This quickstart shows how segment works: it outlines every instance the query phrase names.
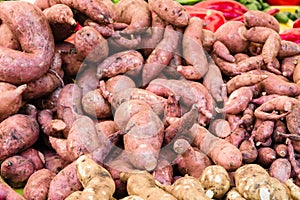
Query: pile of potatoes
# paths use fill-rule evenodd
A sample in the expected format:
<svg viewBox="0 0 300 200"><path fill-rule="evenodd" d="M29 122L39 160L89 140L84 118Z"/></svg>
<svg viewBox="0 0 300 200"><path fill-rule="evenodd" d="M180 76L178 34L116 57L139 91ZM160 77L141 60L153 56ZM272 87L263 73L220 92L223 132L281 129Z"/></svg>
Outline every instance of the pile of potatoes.
<svg viewBox="0 0 300 200"><path fill-rule="evenodd" d="M279 34L279 24L273 16L260 11L249 11L243 15L243 21L228 21L215 32L204 29L206 25L200 18L190 16L176 0L122 0L115 5L109 0L36 0L34 4L22 1L0 1L0 160L1 166L0 199L60 200L65 199L214 199L299 199L300 173L300 61L300 46L292 42L281 40ZM17 194L12 188L24 188L23 195Z"/></svg>

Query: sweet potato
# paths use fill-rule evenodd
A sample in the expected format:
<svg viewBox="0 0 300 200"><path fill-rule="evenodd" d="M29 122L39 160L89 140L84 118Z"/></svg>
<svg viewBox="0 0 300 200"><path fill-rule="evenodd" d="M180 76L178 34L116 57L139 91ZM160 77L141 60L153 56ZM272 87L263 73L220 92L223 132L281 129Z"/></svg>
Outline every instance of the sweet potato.
<svg viewBox="0 0 300 200"><path fill-rule="evenodd" d="M281 71L283 76L289 78L291 80L293 79L293 75L297 64L298 64L300 57L299 55L295 55L297 56L292 56L284 58L281 62Z"/></svg>
<svg viewBox="0 0 300 200"><path fill-rule="evenodd" d="M128 76L122 75L117 75L113 77L112 77L107 80L105 84L106 88L109 92L113 94L129 88L135 88L136 86L135 82L130 78Z"/></svg>
<svg viewBox="0 0 300 200"><path fill-rule="evenodd" d="M213 165L205 168L200 178L199 179L204 189L205 191L206 189L206 194L208 194L208 191L212 191L213 195L211 197L219 199L223 197L229 189L230 187L230 180L229 175L225 168L221 166L217 165Z"/></svg>
<svg viewBox="0 0 300 200"><path fill-rule="evenodd" d="M300 62L298 62L294 70L293 77L294 84L295 83L299 85L300 81Z"/></svg>
<svg viewBox="0 0 300 200"><path fill-rule="evenodd" d="M58 119L53 119L53 113L51 110L45 109L47 110L41 110L38 114L38 121L41 127L41 129L46 135L53 136L61 136L61 132L66 126L66 125L62 120Z"/></svg>
<svg viewBox="0 0 300 200"><path fill-rule="evenodd" d="M125 129L126 135L124 135L124 148L129 154L129 159L132 164L137 168L141 169L145 169L151 171L156 168L159 151L161 147L163 140L163 131L164 127L162 122L155 113L151 110L145 110L139 112L131 117L128 122Z"/></svg>
<svg viewBox="0 0 300 200"><path fill-rule="evenodd" d="M280 49L278 53L278 57L281 58L289 57L290 56L295 56L299 55L300 51L300 49L298 45L294 42L283 40L281 42Z"/></svg>
<svg viewBox="0 0 300 200"><path fill-rule="evenodd" d="M201 37L202 39L202 32L203 22L200 18L196 17L192 17L189 22L189 23L184 32L182 42L183 59L187 62L187 66L183 66L181 65L177 67L177 71L187 79L194 80L198 80L204 76L207 73L208 69L208 62L203 47Z"/></svg>
<svg viewBox="0 0 300 200"><path fill-rule="evenodd" d="M15 84L27 83L40 77L47 72L51 64L54 53L54 40L48 21L39 8L28 2L17 2L13 1L11 2L2 2L0 5L1 12L0 17L4 23L8 25L10 29L19 41L23 51L18 51L2 47L1 46L0 75L0 81L3 81ZM26 24L31 24L30 27ZM34 29L30 28L35 27Z"/></svg>
<svg viewBox="0 0 300 200"><path fill-rule="evenodd" d="M228 48L231 53L236 53L245 52L245 51L248 46L248 41L243 39L242 37L242 33L245 28L245 27L244 23L237 21L228 21L219 27L215 33L216 38L220 41Z"/></svg>
<svg viewBox="0 0 300 200"><path fill-rule="evenodd" d="M173 168L172 163L171 163L167 160L159 157L158 162L156 169L155 169L152 174L155 180L164 185L171 185L173 180Z"/></svg>
<svg viewBox="0 0 300 200"><path fill-rule="evenodd" d="M94 28L90 26L84 26L82 29L78 30L75 34L74 43L79 59L88 61L93 62L97 62L102 60L107 57L109 53L109 49L107 40Z"/></svg>
<svg viewBox="0 0 300 200"><path fill-rule="evenodd" d="M230 135L231 133L231 129L228 121L224 119L216 119L212 121L209 126L209 131L216 136L220 138L224 138Z"/></svg>
<svg viewBox="0 0 300 200"><path fill-rule="evenodd" d="M35 167L33 163L27 159L21 156L17 155L13 156L5 159L1 164L1 177L11 186L15 188L19 188L25 186L26 182L30 176L34 173L35 169Z"/></svg>
<svg viewBox="0 0 300 200"><path fill-rule="evenodd" d="M261 11L250 10L252 11L248 11L243 15L244 17L244 22L247 27L253 27L257 26L270 28L277 32L279 32L280 26L279 28L279 23L276 19L276 18L269 14Z"/></svg>
<svg viewBox="0 0 300 200"><path fill-rule="evenodd" d="M274 94L270 94L272 95L263 95L257 98L251 100L252 103L259 105L261 105L266 102L270 100L280 96L281 95Z"/></svg>
<svg viewBox="0 0 300 200"><path fill-rule="evenodd" d="M247 53L251 56L256 56L261 55L263 46L263 44L252 42L250 42L248 48L248 52L250 53Z"/></svg>
<svg viewBox="0 0 300 200"><path fill-rule="evenodd" d="M257 146L259 146L261 142L262 143L266 142L271 136L274 130L275 122L270 120L266 120L261 122L259 122L257 121L251 134L255 141Z"/></svg>
<svg viewBox="0 0 300 200"><path fill-rule="evenodd" d="M242 155L238 148L234 146L234 145L223 139L218 138L214 136L206 129L197 124L194 124L192 128L190 130L192 135L194 139L193 144L194 145L200 149L200 151L201 151L209 156L215 164L223 166L226 170L231 171L236 169L241 166L242 162ZM227 153L230 152L232 153Z"/></svg>
<svg viewBox="0 0 300 200"><path fill-rule="evenodd" d="M271 177L277 178L281 183L284 183L290 178L292 169L291 165L288 159L286 158L279 158L275 160L274 160L271 165L269 169L269 173Z"/></svg>
<svg viewBox="0 0 300 200"><path fill-rule="evenodd" d="M83 24L84 26L88 26L92 27L98 31L104 38L108 38L112 36L115 32L113 24L100 24L90 19L86 19Z"/></svg>
<svg viewBox="0 0 300 200"><path fill-rule="evenodd" d="M213 45L213 49L214 53L223 59L229 62L235 62L235 60L234 56L231 55L230 52L225 45L221 42L217 40L218 41L215 41Z"/></svg>
<svg viewBox="0 0 300 200"><path fill-rule="evenodd" d="M262 147L258 149L258 163L264 167L269 167L274 160L276 159L276 154L275 150L269 147Z"/></svg>
<svg viewBox="0 0 300 200"><path fill-rule="evenodd" d="M97 136L95 125L91 118L90 118L86 116L82 116L77 119L73 123L68 135L67 140L67 150L69 154L71 161L75 160L80 156L84 154L91 153L100 147L100 142L98 139L98 134Z"/></svg>
<svg viewBox="0 0 300 200"><path fill-rule="evenodd" d="M54 54L53 60L49 69L47 73L43 75L39 78L34 81L27 83L27 87L25 91L24 90L23 98L26 100L36 99L50 94L56 89L59 87L63 87L64 85L63 76L64 78L64 72L62 68L62 62L60 54L56 53Z"/></svg>
<svg viewBox="0 0 300 200"><path fill-rule="evenodd" d="M95 198L100 199L107 200L111 199L115 191L115 184L111 176L107 170L103 167L99 165L94 161L90 158L84 155L79 157L76 161L76 169L78 177L80 181L84 188L81 194L81 199L90 198Z"/></svg>
<svg viewBox="0 0 300 200"><path fill-rule="evenodd" d="M211 53L211 56L213 59L215 63L220 69L222 73L228 76L233 76L237 75L241 73L237 68L238 67L237 63L234 63L228 62L221 58L217 56L217 55L213 53L212 55Z"/></svg>
<svg viewBox="0 0 300 200"><path fill-rule="evenodd" d="M288 129L291 134L294 134L299 135L300 133L300 125L299 127L300 121L299 113L300 111L300 101L295 100L295 103L293 103L291 111L286 117L286 124Z"/></svg>
<svg viewBox="0 0 300 200"><path fill-rule="evenodd" d="M45 160L44 155L39 151L33 148L30 148L20 153L19 155L31 162L33 163L35 170L39 170L43 168L44 168Z"/></svg>
<svg viewBox="0 0 300 200"><path fill-rule="evenodd" d="M165 29L163 38L151 53L147 59L143 68L142 73L142 86L146 86L150 81L157 77L160 73L169 63L177 49L179 35L174 29L172 26L168 25Z"/></svg>
<svg viewBox="0 0 300 200"><path fill-rule="evenodd" d="M82 92L83 97L87 92L97 89L97 88L99 85L99 81L96 75L97 68L95 67L89 66L89 67L78 73L76 77L76 84L80 87L82 91Z"/></svg>
<svg viewBox="0 0 300 200"><path fill-rule="evenodd" d="M10 117L9 117L0 123L0 136L2 141L1 144L2 144L0 150L0 160L2 160L8 157L16 154L28 148L34 144L37 140L39 135L39 126L36 120L33 118L29 116L21 114L16 114Z"/></svg>
<svg viewBox="0 0 300 200"><path fill-rule="evenodd" d="M24 85L26 84L17 87L11 84L3 82L0 82L0 90L1 94L0 101L3 102L0 106L0 122L2 121L11 115L12 115L18 112L21 107L22 103L22 94L26 89L27 85Z"/></svg>
<svg viewBox="0 0 300 200"><path fill-rule="evenodd" d="M83 187L80 181L79 180L76 169L76 161L75 161L70 164L69 164L63 169L51 180L49 188L48 199L51 200L63 200L73 192L76 191L81 190Z"/></svg>
<svg viewBox="0 0 300 200"><path fill-rule="evenodd" d="M185 176L178 179L170 186L168 184L167 186L163 185L158 185L166 191L173 195L179 200L187 200L193 198L191 199L198 200L203 199L205 200L210 199L204 192L204 191L201 184L198 179L192 176L186 175Z"/></svg>
<svg viewBox="0 0 300 200"><path fill-rule="evenodd" d="M151 22L151 15L148 6L147 2L146 2L142 0L120 0L116 5L115 11L116 13L116 21L119 22L128 24L128 27L121 31L124 33L130 34L143 32L144 30L150 26ZM139 11L139 12L136 11L137 7Z"/></svg>
<svg viewBox="0 0 300 200"><path fill-rule="evenodd" d="M300 168L298 164L298 162L295 157L294 147L292 142L289 140L287 141L288 149L288 159L292 167L292 171L293 170L295 175L294 175L298 180L300 176Z"/></svg>
<svg viewBox="0 0 300 200"><path fill-rule="evenodd" d="M45 158L45 165L44 163L45 168L51 171L56 174L60 171L67 165L69 164L68 161L65 160L61 157L53 150L43 150L42 152Z"/></svg>
<svg viewBox="0 0 300 200"><path fill-rule="evenodd" d="M8 199L21 200L25 200L25 198L21 195L19 194L11 188L8 184L4 182L2 178L0 178L0 198L3 199Z"/></svg>
<svg viewBox="0 0 300 200"><path fill-rule="evenodd" d="M111 111L111 107L106 99L105 100L98 89L95 90L91 91L90 91L85 94L82 98L82 107L86 114L87 113L90 117L95 118L101 119L103 118L107 118L111 116L112 115Z"/></svg>
<svg viewBox="0 0 300 200"><path fill-rule="evenodd" d="M262 56L264 61L268 66L272 66L273 65L272 63L278 54L278 51L279 53L281 43L280 42L280 37L278 33L274 32L272 33L271 33L264 44L263 48L262 49Z"/></svg>
<svg viewBox="0 0 300 200"><path fill-rule="evenodd" d="M283 158L285 158L286 157L288 153L287 146L286 144L276 144L275 146L274 144L274 149L276 153L277 156Z"/></svg>
<svg viewBox="0 0 300 200"><path fill-rule="evenodd" d="M249 58L249 55L245 53L238 53L234 54L235 59L235 63L236 61L237 63L241 61L247 59L245 58Z"/></svg>
<svg viewBox="0 0 300 200"><path fill-rule="evenodd" d="M209 157L197 149L192 147L187 140L183 139L177 139L174 143L173 147L175 152L179 154L181 154L182 159L185 164L185 171L190 175L194 177L199 178L207 166L213 165Z"/></svg>
<svg viewBox="0 0 300 200"><path fill-rule="evenodd" d="M207 89L211 95L217 103L223 102L224 100L222 96L222 86L224 83L224 81L220 70L216 64L215 64L211 58L209 60L208 66L208 70L204 77L203 78L203 84Z"/></svg>
<svg viewBox="0 0 300 200"><path fill-rule="evenodd" d="M81 90L76 84L71 83L66 85L62 89L58 97L57 104L57 115L58 119L62 119L66 124L66 128L63 130L63 134L66 138L71 127L73 122L75 121L77 117L83 113L82 109L81 104L82 95Z"/></svg>
<svg viewBox="0 0 300 200"><path fill-rule="evenodd" d="M26 199L30 199L39 200L47 199L49 188L51 180L55 177L55 173L47 169L40 169L32 174L29 178L24 188L23 195Z"/></svg>
<svg viewBox="0 0 300 200"><path fill-rule="evenodd" d="M127 51L123 51L112 55L106 58L98 65L97 70L97 75L98 79L101 79L107 77L111 77L115 76L119 74L127 74L135 77L135 76L139 75L142 69L144 60L142 56L138 51L133 50L129 50Z"/></svg>
<svg viewBox="0 0 300 200"><path fill-rule="evenodd" d="M217 110L217 112L222 113L237 114L245 110L247 107L253 96L253 90L255 90L251 87L242 87L235 90L235 91L231 93L228 100L224 105L224 107Z"/></svg>
<svg viewBox="0 0 300 200"><path fill-rule="evenodd" d="M268 27L260 26L254 26L250 28L249 29L242 33L243 37L248 40L255 43L259 43L264 44L271 33L275 31L274 30Z"/></svg>
<svg viewBox="0 0 300 200"><path fill-rule="evenodd" d="M154 179L152 175L147 172L141 171L134 171L126 173L121 173L120 177L122 181L127 182L127 190L129 195L137 195L143 198L143 199L156 200L173 200L177 199L174 196L160 188L156 186L155 180Z"/></svg>
<svg viewBox="0 0 300 200"><path fill-rule="evenodd" d="M239 150L241 151L243 159L243 163L251 163L255 161L258 155L258 152L255 146L254 142L252 138L251 138L244 140L240 145Z"/></svg>
<svg viewBox="0 0 300 200"><path fill-rule="evenodd" d="M112 20L112 16L110 16L110 11L108 5L103 1L95 1L93 0L88 3L84 0L75 0L71 1L65 0L53 0L58 4L64 4L80 12L93 20L101 24L105 24L112 23L113 19ZM88 8L87 6L88 4Z"/></svg>
<svg viewBox="0 0 300 200"><path fill-rule="evenodd" d="M246 130L244 128L238 127L240 128L237 128L227 137L225 139L238 148L246 136Z"/></svg>
<svg viewBox="0 0 300 200"><path fill-rule="evenodd" d="M243 73L245 74L238 75L230 79L226 84L227 89L227 93L230 94L237 89L241 87L250 86L254 85L260 82L268 77L267 75L257 75L249 73Z"/></svg>
<svg viewBox="0 0 300 200"><path fill-rule="evenodd" d="M237 63L236 69L236 73L239 72L239 73L246 72L256 69L258 69L263 66L263 56L261 55L255 55L257 56L252 56L241 61Z"/></svg>
<svg viewBox="0 0 300 200"><path fill-rule="evenodd" d="M0 34L1 32L0 41L0 46L5 47L3 48L8 48L16 50L20 50L20 45L16 37L10 29L7 24L2 23L0 26Z"/></svg>
<svg viewBox="0 0 300 200"><path fill-rule="evenodd" d="M74 18L73 13L70 7L64 4L56 4L52 6L43 10L43 13L46 17L50 25L54 38L56 42L65 40L66 39L72 34L76 26L76 21Z"/></svg>
<svg viewBox="0 0 300 200"><path fill-rule="evenodd" d="M181 4L175 1L169 0L151 0L148 2L149 6L150 10L151 10L157 13L162 19L171 24L177 27L184 27L188 25L189 19L189 15L188 13Z"/></svg>

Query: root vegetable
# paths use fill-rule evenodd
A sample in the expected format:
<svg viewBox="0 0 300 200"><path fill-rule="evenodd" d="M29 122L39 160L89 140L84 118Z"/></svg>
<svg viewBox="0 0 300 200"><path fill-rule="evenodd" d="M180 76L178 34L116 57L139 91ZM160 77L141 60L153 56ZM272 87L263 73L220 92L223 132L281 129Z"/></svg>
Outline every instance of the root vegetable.
<svg viewBox="0 0 300 200"><path fill-rule="evenodd" d="M258 163L263 166L265 167L269 167L271 164L276 158L276 153L273 148L267 147L262 147L258 149Z"/></svg>
<svg viewBox="0 0 300 200"><path fill-rule="evenodd" d="M98 79L101 79L107 77L113 77L119 74L125 74L130 75L135 77L135 76L139 75L142 69L144 60L142 56L138 51L132 50L127 50L129 51L125 51L114 54L106 58L98 65L97 70L97 75Z"/></svg>
<svg viewBox="0 0 300 200"><path fill-rule="evenodd" d="M75 0L71 1L65 0L53 0L58 4L64 4L76 10L77 10L90 18L95 21L101 24L105 24L112 23L113 19L112 20L112 16L110 16L110 12L109 8L105 2L101 0L102 1L95 1L93 0L88 3L88 8L87 6L87 2L84 0Z"/></svg>
<svg viewBox="0 0 300 200"><path fill-rule="evenodd" d="M61 131L65 129L66 125L62 120L58 119L53 119L53 113L51 110L45 109L47 110L41 110L38 114L38 121L41 127L42 132L49 136L61 136Z"/></svg>
<svg viewBox="0 0 300 200"><path fill-rule="evenodd" d="M271 33L275 31L274 30L268 27L260 26L253 26L243 33L243 37L248 40L252 42L264 44Z"/></svg>
<svg viewBox="0 0 300 200"><path fill-rule="evenodd" d="M248 139L243 141L240 145L239 150L241 151L243 159L243 163L251 163L255 161L258 155L258 152L255 146L254 142L252 138L250 138Z"/></svg>
<svg viewBox="0 0 300 200"><path fill-rule="evenodd" d="M80 60L84 60L92 62L97 62L101 61L108 56L109 52L109 49L107 40L94 28L90 26L84 26L82 29L78 30L75 34L74 43L77 53L78 56Z"/></svg>
<svg viewBox="0 0 300 200"><path fill-rule="evenodd" d="M236 63L234 63L228 62L223 59L219 57L215 54L213 54L211 55L216 65L218 66L222 73L228 76L234 76L239 74L242 73L238 71L237 67L238 67Z"/></svg>
<svg viewBox="0 0 300 200"><path fill-rule="evenodd" d="M182 41L182 45L183 57L186 61L188 65L187 66L183 66L181 65L177 67L177 71L187 79L194 80L198 80L204 76L207 73L208 69L208 62L203 47L201 37L202 39L202 33L203 21L197 17L192 17L189 22L189 23L184 32Z"/></svg>
<svg viewBox="0 0 300 200"><path fill-rule="evenodd" d="M213 45L214 53L223 59L229 62L235 62L235 60L234 56L231 55L229 50L227 48L223 43L219 41L215 41Z"/></svg>
<svg viewBox="0 0 300 200"><path fill-rule="evenodd" d="M282 183L284 183L290 178L292 169L291 165L288 159L284 158L279 158L272 162L272 163L269 169L269 173L271 177L273 177L277 179Z"/></svg>
<svg viewBox="0 0 300 200"><path fill-rule="evenodd" d="M178 179L170 186L160 185L158 185L166 191L173 195L179 200L186 200L191 199L198 200L203 199L205 200L210 199L204 192L204 191L200 182L198 179L192 176L185 175L185 176Z"/></svg>
<svg viewBox="0 0 300 200"><path fill-rule="evenodd" d="M23 94L23 98L26 100L37 99L44 96L50 95L53 91L59 87L63 87L64 85L63 79L64 75L64 72L62 68L62 62L61 57L59 53L55 53L53 60L49 69L47 73L43 75L39 78L34 81L27 83L27 87Z"/></svg>
<svg viewBox="0 0 300 200"><path fill-rule="evenodd" d="M281 58L283 58L291 56L295 56L299 55L300 51L300 47L294 42L283 40L281 42L280 49L278 53L278 57Z"/></svg>
<svg viewBox="0 0 300 200"><path fill-rule="evenodd" d="M215 34L211 31L210 30L202 29L202 40L203 48L208 52L212 52L213 46L213 45L216 40Z"/></svg>
<svg viewBox="0 0 300 200"><path fill-rule="evenodd" d="M173 28L172 26L168 25L165 29L163 38L151 53L147 59L142 71L142 86L145 86L151 81L158 76L163 69L168 65L177 49L179 35L178 34Z"/></svg>
<svg viewBox="0 0 300 200"><path fill-rule="evenodd" d="M110 117L112 115L111 111L111 107L106 99L102 96L100 91L97 88L96 90L90 91L85 94L82 98L82 107L83 109L90 117L95 118L101 119Z"/></svg>
<svg viewBox="0 0 300 200"><path fill-rule="evenodd" d="M135 88L136 86L135 82L130 78L128 76L122 75L117 75L113 77L112 77L107 80L105 84L106 88L109 92L113 94L129 88Z"/></svg>
<svg viewBox="0 0 300 200"><path fill-rule="evenodd" d="M212 191L213 195L213 198L221 199L226 194L230 187L230 178L228 173L224 167L217 165L212 165L205 168L200 178L199 179L203 187L206 192L207 195L208 191Z"/></svg>
<svg viewBox="0 0 300 200"><path fill-rule="evenodd" d="M4 182L2 178L0 176L0 198L3 199L8 199L21 200L25 200L25 198L12 189L8 184Z"/></svg>
<svg viewBox="0 0 300 200"><path fill-rule="evenodd" d="M55 177L55 173L47 169L40 169L32 174L29 178L24 188L23 195L26 199L40 200L47 199L49 188L51 180Z"/></svg>
<svg viewBox="0 0 300 200"><path fill-rule="evenodd" d="M236 169L240 167L242 163L242 155L238 148L234 146L234 145L223 139L218 138L214 136L206 129L197 124L193 124L195 125L190 129L191 133L194 138L193 145L194 145L199 148L202 152L208 155L216 165L220 165L226 169L226 170L231 171Z"/></svg>
<svg viewBox="0 0 300 200"><path fill-rule="evenodd" d="M33 118L29 116L21 114L15 114L1 122L0 127L0 137L2 141L1 144L2 144L0 150L0 160L2 160L8 157L16 154L28 148L34 144L37 140L39 135L39 126L36 120Z"/></svg>
<svg viewBox="0 0 300 200"><path fill-rule="evenodd" d="M155 169L152 174L155 180L164 185L171 185L171 184L173 180L173 167L171 163L169 163L169 161L159 157L158 162L156 169Z"/></svg>
<svg viewBox="0 0 300 200"><path fill-rule="evenodd" d="M227 192L225 200L245 200L245 198L243 198L241 194L235 189L237 188L233 188L231 189Z"/></svg>
<svg viewBox="0 0 300 200"><path fill-rule="evenodd" d="M80 200L82 192L83 191L76 191L74 192L64 199L67 200Z"/></svg>
<svg viewBox="0 0 300 200"><path fill-rule="evenodd" d="M63 200L73 192L76 191L81 190L83 187L81 183L78 178L76 170L76 161L75 161L70 164L69 164L63 169L54 177L50 183L48 197L49 200Z"/></svg>
<svg viewBox="0 0 300 200"><path fill-rule="evenodd" d="M2 23L0 26L0 34L1 32L0 41L0 46L11 49L20 50L20 45L16 37L10 29L7 24Z"/></svg>
<svg viewBox="0 0 300 200"><path fill-rule="evenodd" d="M89 67L86 69L82 69L84 70L80 72L82 73L78 73L76 77L76 84L77 84L80 89L81 87L82 92L82 96L83 96L88 92L97 89L97 88L99 85L99 81L96 75L97 68L95 67Z"/></svg>
<svg viewBox="0 0 300 200"><path fill-rule="evenodd" d="M76 22L74 18L73 13L70 7L64 4L56 4L52 6L43 10L43 12L47 19L50 25L54 38L55 41L62 41L68 38L73 32L76 26Z"/></svg>
<svg viewBox="0 0 300 200"><path fill-rule="evenodd" d="M35 169L35 167L33 163L27 159L21 156L17 155L15 155L4 160L1 164L1 175L8 184L13 187L16 188L24 187L29 177L34 173Z"/></svg>
<svg viewBox="0 0 300 200"><path fill-rule="evenodd" d="M144 30L145 29L149 27L151 23L151 15L148 6L147 2L146 2L142 0L122 0L117 3L115 8L116 16L116 21L119 22L128 24L128 27L121 31L124 33L130 34L143 32ZM138 11L137 13L137 9L138 7Z"/></svg>
<svg viewBox="0 0 300 200"><path fill-rule="evenodd" d="M241 87L250 86L254 85L260 82L268 77L267 75L257 75L249 73L243 73L245 74L238 75L230 79L226 84L228 94L230 94L237 89Z"/></svg>
<svg viewBox="0 0 300 200"><path fill-rule="evenodd" d="M292 179L288 179L285 183L288 188L289 188L291 192L291 196L293 200L299 200L300 198L300 190L299 186L298 186L294 183Z"/></svg>
<svg viewBox="0 0 300 200"><path fill-rule="evenodd" d="M228 21L219 27L215 33L216 38L220 41L228 48L231 53L236 53L245 52L245 51L248 46L248 41L243 39L241 33L246 29L244 23L237 21Z"/></svg>
<svg viewBox="0 0 300 200"><path fill-rule="evenodd" d="M57 153L61 158L69 162L73 161L72 160L72 158L71 158L69 153L67 149L67 139L62 138L58 138L50 136L49 137L49 142L51 145L51 146Z"/></svg>
<svg viewBox="0 0 300 200"><path fill-rule="evenodd" d="M263 122L257 121L256 123L252 132L251 131L251 136L253 137L255 141L257 146L258 146L262 143L266 142L270 137L271 139L272 132L273 134L275 124L274 121L267 120L265 121L261 121Z"/></svg>
<svg viewBox="0 0 300 200"><path fill-rule="evenodd" d="M203 84L207 89L216 102L223 102L224 100L222 97L222 86L224 83L224 81L220 70L216 64L214 63L212 59L210 59L208 65L208 70L204 77L203 78Z"/></svg>
<svg viewBox="0 0 300 200"><path fill-rule="evenodd" d="M183 139L177 139L174 143L173 148L176 153L181 154L182 159L185 164L185 170L189 175L194 177L199 178L207 166L213 165L209 157L197 149L192 147L187 140Z"/></svg>
<svg viewBox="0 0 300 200"><path fill-rule="evenodd" d="M0 122L2 121L11 115L12 115L18 112L21 107L22 103L22 94L26 89L27 85L24 85L26 84L17 87L11 84L3 82L0 82L0 90L1 94L0 101L3 102L0 106Z"/></svg>
<svg viewBox="0 0 300 200"><path fill-rule="evenodd" d="M238 148L246 136L246 130L244 128L238 127L240 128L237 128L227 137L225 139Z"/></svg>
<svg viewBox="0 0 300 200"><path fill-rule="evenodd" d="M44 168L45 160L44 155L39 151L35 149L31 148L28 149L20 153L20 157L21 156L29 161L33 163L35 170L39 170L43 168Z"/></svg>
<svg viewBox="0 0 300 200"><path fill-rule="evenodd" d="M228 101L225 103L223 108L217 110L217 112L221 113L236 114L237 114L245 110L247 107L253 96L253 88L249 87L243 87L239 88L230 94Z"/></svg>
<svg viewBox="0 0 300 200"><path fill-rule="evenodd" d="M293 78L293 76L296 66L297 65L300 58L300 57L298 54L297 56L293 56L284 58L281 63L281 67L282 75L285 77L289 78L291 81Z"/></svg>
<svg viewBox="0 0 300 200"><path fill-rule="evenodd" d="M253 99L252 100L251 102L258 105L261 105L266 102L280 96L280 95L275 94L272 94L268 95L263 95L257 98Z"/></svg>
<svg viewBox="0 0 300 200"><path fill-rule="evenodd" d="M280 26L279 28L279 23L276 19L276 18L269 14L261 11L250 10L252 11L248 11L243 15L244 17L244 22L247 27L256 27L254 26L265 27L270 28L277 32L279 32Z"/></svg>
<svg viewBox="0 0 300 200"><path fill-rule="evenodd" d="M294 148L292 143L289 139L287 142L288 148L288 159L291 165L293 170L295 173L295 178L296 176L299 180L300 176L300 168L298 162L295 157Z"/></svg>
<svg viewBox="0 0 300 200"><path fill-rule="evenodd" d="M163 131L164 127L162 122L155 113L151 110L144 110L146 111L141 111L131 117L128 122L125 129L126 134L124 137L124 148L129 154L129 160L136 168L141 169L145 169L148 171L154 170L157 164L158 155L163 141Z"/></svg>
<svg viewBox="0 0 300 200"><path fill-rule="evenodd" d="M224 138L230 135L231 134L231 130L230 125L228 121L224 119L217 119L213 120L210 124L209 131L211 131L211 133L220 138Z"/></svg>
<svg viewBox="0 0 300 200"><path fill-rule="evenodd" d="M283 144L277 144L279 145L275 145L274 149L275 149L277 156L283 158L287 157L288 152L287 145Z"/></svg>
<svg viewBox="0 0 300 200"><path fill-rule="evenodd" d="M184 27L188 25L189 19L189 15L188 13L181 4L175 1L169 0L151 0L147 3L149 3L149 9L157 13L161 18L169 23L173 24L175 26L180 27Z"/></svg>
<svg viewBox="0 0 300 200"><path fill-rule="evenodd" d="M300 82L300 62L298 62L294 70L293 77L293 79L294 83L299 84Z"/></svg>
<svg viewBox="0 0 300 200"><path fill-rule="evenodd" d="M241 61L237 63L236 71L240 73L245 72L252 71L250 70L258 69L263 66L263 56L261 55L255 55L257 56L252 56Z"/></svg>
<svg viewBox="0 0 300 200"><path fill-rule="evenodd" d="M299 127L300 121L299 113L300 111L300 101L295 100L295 103L293 103L291 111L286 117L286 124L289 131L292 134L300 135L300 125Z"/></svg>
<svg viewBox="0 0 300 200"><path fill-rule="evenodd" d="M13 1L11 2L1 2L0 6L1 10L0 17L4 23L8 25L10 29L19 41L23 51L18 51L2 47L1 46L0 75L0 81L3 81L15 84L20 84L32 81L40 77L47 72L51 64L54 53L54 40L48 21L39 8L28 2L19 1L17 2ZM31 23L30 27L26 26Z"/></svg>
<svg viewBox="0 0 300 200"><path fill-rule="evenodd" d="M133 171L131 172L125 173L121 173L120 177L122 181L127 182L127 190L129 195L137 195L143 198L143 199L156 200L176 200L176 198L172 195L160 188L156 186L155 181L152 175L146 172L138 171Z"/></svg>
<svg viewBox="0 0 300 200"><path fill-rule="evenodd" d="M44 163L45 168L51 171L56 174L60 171L68 164L69 164L68 161L65 160L61 157L53 150L44 150L43 152L42 150L45 160L45 165Z"/></svg>
<svg viewBox="0 0 300 200"><path fill-rule="evenodd" d="M280 37L278 33L274 32L275 33L271 33L264 44L264 45L262 49L262 56L265 63L270 67L272 67L273 64L272 64L278 54L278 53L280 50L280 45L281 45L280 41Z"/></svg>
<svg viewBox="0 0 300 200"><path fill-rule="evenodd" d="M106 198L107 200L111 199L115 191L115 184L111 176L108 171L104 168L102 167L90 158L84 155L79 157L76 161L76 169L78 176L78 177L84 188L82 193L81 194L81 199L92 198L92 199L97 198L105 200Z"/></svg>
<svg viewBox="0 0 300 200"><path fill-rule="evenodd" d="M132 195L128 196L124 198L120 199L123 200L145 200L143 198L136 195Z"/></svg>

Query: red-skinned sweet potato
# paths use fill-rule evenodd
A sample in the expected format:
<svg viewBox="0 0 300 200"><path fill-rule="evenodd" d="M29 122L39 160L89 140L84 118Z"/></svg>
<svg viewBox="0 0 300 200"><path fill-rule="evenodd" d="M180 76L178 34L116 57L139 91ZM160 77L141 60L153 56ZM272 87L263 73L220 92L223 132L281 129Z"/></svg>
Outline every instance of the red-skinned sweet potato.
<svg viewBox="0 0 300 200"><path fill-rule="evenodd" d="M2 23L0 26L0 46L5 47L3 48L8 48L16 50L20 50L20 45L16 37L10 29L6 24Z"/></svg>
<svg viewBox="0 0 300 200"><path fill-rule="evenodd" d="M269 167L271 164L276 158L276 154L275 150L270 147L262 147L258 149L258 163L263 166L265 167Z"/></svg>
<svg viewBox="0 0 300 200"><path fill-rule="evenodd" d="M244 17L244 22L247 27L251 27L258 26L267 27L272 29L277 32L279 32L280 26L279 28L279 23L276 19L276 18L269 14L261 11L250 10L252 11L248 11L243 15Z"/></svg>
<svg viewBox="0 0 300 200"><path fill-rule="evenodd" d="M0 68L0 80L3 81L15 84L26 83L40 77L46 73L50 66L54 55L54 40L48 21L39 8L28 2L19 1L21 2L10 1L12 2L2 2L0 5L1 12L0 17L4 23L8 25L10 29L19 41L23 51L18 51L2 47L0 47L1 51ZM31 26L27 26L27 24L31 24Z"/></svg>
<svg viewBox="0 0 300 200"><path fill-rule="evenodd" d="M269 173L271 177L277 178L280 182L284 183L290 178L292 169L291 165L288 159L286 158L279 158L272 162L272 163L269 169Z"/></svg>

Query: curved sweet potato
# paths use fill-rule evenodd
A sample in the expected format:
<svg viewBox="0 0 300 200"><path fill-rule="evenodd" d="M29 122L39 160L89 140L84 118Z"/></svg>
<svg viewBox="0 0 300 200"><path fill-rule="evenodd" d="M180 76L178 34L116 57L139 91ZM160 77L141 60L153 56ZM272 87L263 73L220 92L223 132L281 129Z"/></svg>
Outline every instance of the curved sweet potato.
<svg viewBox="0 0 300 200"><path fill-rule="evenodd" d="M267 27L272 29L277 32L279 32L280 28L279 23L274 16L271 15L265 12L260 11L256 10L249 10L251 11L247 11L243 16L244 16L244 22L247 27L252 27L256 26Z"/></svg>
<svg viewBox="0 0 300 200"><path fill-rule="evenodd" d="M19 43L16 37L10 29L7 24L2 23L0 26L0 46L5 47L3 48L8 48L18 50L21 48Z"/></svg>
<svg viewBox="0 0 300 200"><path fill-rule="evenodd" d="M0 2L0 11L1 9L0 17L6 25L7 24L20 43L23 51L18 51L6 48L0 47L0 80L3 81L15 84L27 83L40 77L47 72L51 64L54 54L54 40L48 21L39 8L28 2L20 1L21 2L12 1Z"/></svg>

